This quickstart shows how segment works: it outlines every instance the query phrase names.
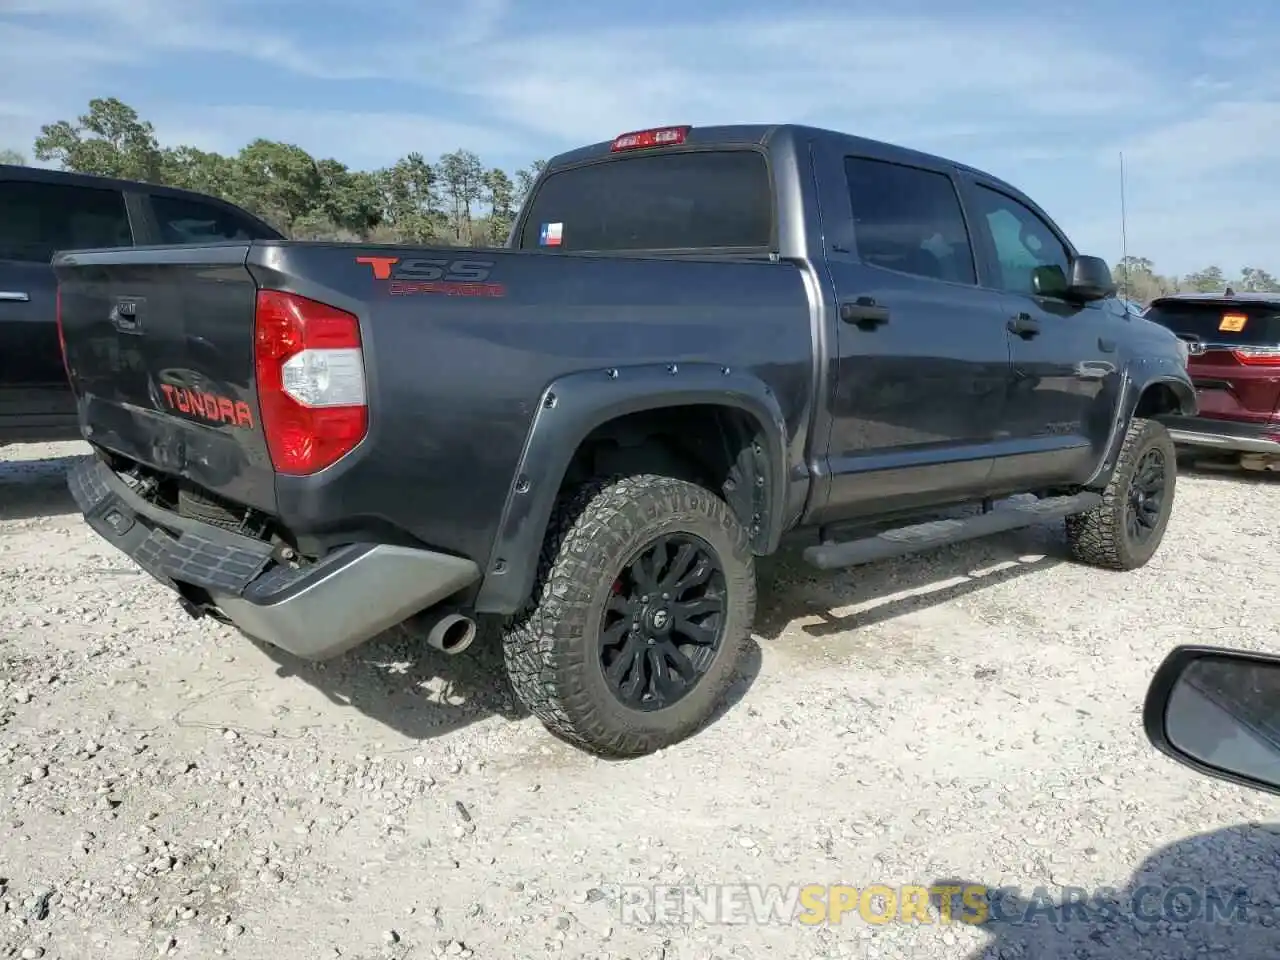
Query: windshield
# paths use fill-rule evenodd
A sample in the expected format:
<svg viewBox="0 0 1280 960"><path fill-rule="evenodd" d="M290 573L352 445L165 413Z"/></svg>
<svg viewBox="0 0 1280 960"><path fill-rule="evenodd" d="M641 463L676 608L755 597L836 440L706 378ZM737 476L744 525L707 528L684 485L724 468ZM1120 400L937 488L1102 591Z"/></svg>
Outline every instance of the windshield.
<svg viewBox="0 0 1280 960"><path fill-rule="evenodd" d="M722 150L624 156L568 169L549 176L534 195L518 246L553 251L637 251L701 249L766 249L771 245L773 204L768 168L763 155L753 150Z"/></svg>

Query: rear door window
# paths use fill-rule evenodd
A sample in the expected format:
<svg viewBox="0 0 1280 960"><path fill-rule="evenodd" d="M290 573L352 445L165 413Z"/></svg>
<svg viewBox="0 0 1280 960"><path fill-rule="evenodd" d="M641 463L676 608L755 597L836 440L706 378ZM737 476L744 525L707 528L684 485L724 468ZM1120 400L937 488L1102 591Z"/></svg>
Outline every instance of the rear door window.
<svg viewBox="0 0 1280 960"><path fill-rule="evenodd" d="M253 221L223 207L188 198L162 195L151 195L150 200L163 244L182 245L234 240L276 239L276 235L265 231Z"/></svg>
<svg viewBox="0 0 1280 960"><path fill-rule="evenodd" d="M767 249L772 243L773 200L768 168L764 156L753 150L722 150L624 156L552 173L537 190L522 230L519 247L551 250L612 252L708 249Z"/></svg>
<svg viewBox="0 0 1280 960"><path fill-rule="evenodd" d="M56 251L134 245L123 193L117 190L21 180L0 180L0 259L30 262L48 263Z"/></svg>
<svg viewBox="0 0 1280 960"><path fill-rule="evenodd" d="M854 218L854 229L859 258L866 264L933 279L975 285L977 280L969 235L957 192L951 178L943 173L885 161L850 157L844 163Z"/></svg>

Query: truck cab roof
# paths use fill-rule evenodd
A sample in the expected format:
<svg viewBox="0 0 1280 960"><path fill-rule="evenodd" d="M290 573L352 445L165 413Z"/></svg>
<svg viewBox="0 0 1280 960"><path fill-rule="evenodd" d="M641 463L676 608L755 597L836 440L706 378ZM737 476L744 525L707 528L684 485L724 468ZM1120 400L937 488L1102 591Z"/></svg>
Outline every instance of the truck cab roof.
<svg viewBox="0 0 1280 960"><path fill-rule="evenodd" d="M817 139L829 141L854 151L891 152L906 160L913 159L930 165L943 164L984 178L1010 190L1021 193L1017 188L987 172L947 158L891 143L853 135L830 129L800 124L781 123L777 124L737 124L700 127L689 125L684 146L751 146L768 147L787 142L798 143ZM547 172L610 156L615 140L611 139L561 153L548 160ZM671 123L670 127L683 126Z"/></svg>

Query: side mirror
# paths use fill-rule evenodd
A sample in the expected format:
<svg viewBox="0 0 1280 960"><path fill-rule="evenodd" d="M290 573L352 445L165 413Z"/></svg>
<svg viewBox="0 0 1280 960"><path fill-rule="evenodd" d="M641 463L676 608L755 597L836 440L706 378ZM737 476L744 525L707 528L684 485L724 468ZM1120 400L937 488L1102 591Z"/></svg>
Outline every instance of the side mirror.
<svg viewBox="0 0 1280 960"><path fill-rule="evenodd" d="M1083 302L1090 302L1104 299L1115 294L1117 289L1109 266L1105 260L1097 257L1080 255L1072 262L1066 293L1067 298Z"/></svg>
<svg viewBox="0 0 1280 960"><path fill-rule="evenodd" d="M1174 760L1209 776L1280 795L1280 656L1207 647L1183 646L1176 648L1159 667L1148 690L1143 717L1146 734L1156 748Z"/></svg>

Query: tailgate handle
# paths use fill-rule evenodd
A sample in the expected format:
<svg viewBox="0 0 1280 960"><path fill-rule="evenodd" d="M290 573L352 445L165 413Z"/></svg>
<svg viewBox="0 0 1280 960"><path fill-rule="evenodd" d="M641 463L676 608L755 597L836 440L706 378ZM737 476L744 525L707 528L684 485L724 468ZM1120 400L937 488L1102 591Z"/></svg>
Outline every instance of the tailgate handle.
<svg viewBox="0 0 1280 960"><path fill-rule="evenodd" d="M134 332L138 330L140 325L137 315L140 302L133 298L119 300L110 312L110 319L114 327L123 332Z"/></svg>
<svg viewBox="0 0 1280 960"><path fill-rule="evenodd" d="M19 291L6 291L0 290L0 302L30 302L30 297L28 293Z"/></svg>

